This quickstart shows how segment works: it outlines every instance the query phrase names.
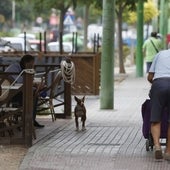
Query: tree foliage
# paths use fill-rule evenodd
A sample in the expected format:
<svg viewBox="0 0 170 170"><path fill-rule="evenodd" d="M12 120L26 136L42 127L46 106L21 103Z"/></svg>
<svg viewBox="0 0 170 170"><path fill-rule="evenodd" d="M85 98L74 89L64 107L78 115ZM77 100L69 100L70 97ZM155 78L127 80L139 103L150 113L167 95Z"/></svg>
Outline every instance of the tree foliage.
<svg viewBox="0 0 170 170"><path fill-rule="evenodd" d="M138 0L116 0L116 11L118 23L118 41L119 49L118 47L119 63L119 72L121 73L125 73L123 57L123 49L122 32L122 25L124 18L125 14L126 15L126 17L130 10L131 11L135 11L137 7L137 4ZM143 0L144 3L147 0Z"/></svg>
<svg viewBox="0 0 170 170"><path fill-rule="evenodd" d="M155 17L159 15L159 12L156 6L153 1L154 0L148 0L148 1L144 3L144 22L146 23L151 22L151 20ZM136 22L137 21L137 17L136 12L130 12L129 14L128 23L131 23L132 24Z"/></svg>
<svg viewBox="0 0 170 170"><path fill-rule="evenodd" d="M32 6L31 5L28 1L20 0L15 0L15 21L19 21L23 23L25 22L29 22L33 20ZM12 5L13 0L0 0L0 22L2 25L0 26L4 25L10 28L11 27L13 26L12 21L13 17L12 19L12 14L13 10Z"/></svg>
<svg viewBox="0 0 170 170"><path fill-rule="evenodd" d="M102 0L96 0L98 1L94 0L78 0L77 5L78 3L79 7L81 7L88 6L89 10L89 18L91 21L91 18L96 18L102 15ZM77 9L75 10L80 10L78 9Z"/></svg>
<svg viewBox="0 0 170 170"><path fill-rule="evenodd" d="M123 48L122 31L123 15L124 12L127 11L132 11L136 9L136 4L137 0L117 0L116 3L116 9L115 9L116 11L118 23L118 43L119 49L118 47L119 63L119 72L121 73L125 73L124 63L123 54Z"/></svg>
<svg viewBox="0 0 170 170"><path fill-rule="evenodd" d="M67 9L72 6L73 7L75 8L77 3L77 1L75 0L56 0L58 1L54 0L29 0L33 2L34 2L34 8L35 8L37 12L48 11L52 8L54 8L60 10Z"/></svg>
<svg viewBox="0 0 170 170"><path fill-rule="evenodd" d="M130 11L134 11L136 8L136 4L137 0L116 0L116 11L117 13L120 8L124 10L125 8L129 10Z"/></svg>
<svg viewBox="0 0 170 170"><path fill-rule="evenodd" d="M12 19L11 18L11 13L12 9L11 0L7 0L3 1L5 0L0 0L0 15L5 17L3 18L6 20Z"/></svg>
<svg viewBox="0 0 170 170"><path fill-rule="evenodd" d="M28 0L30 1L26 0L15 0L20 3L26 3L26 1L28 5L28 3L32 6L33 12L36 17L41 16L46 20L47 18L48 20L48 18L51 13L51 9L55 9L61 11L63 13L64 13L69 9L67 8L71 7L75 8L77 4L77 0L56 0L58 1L54 0Z"/></svg>

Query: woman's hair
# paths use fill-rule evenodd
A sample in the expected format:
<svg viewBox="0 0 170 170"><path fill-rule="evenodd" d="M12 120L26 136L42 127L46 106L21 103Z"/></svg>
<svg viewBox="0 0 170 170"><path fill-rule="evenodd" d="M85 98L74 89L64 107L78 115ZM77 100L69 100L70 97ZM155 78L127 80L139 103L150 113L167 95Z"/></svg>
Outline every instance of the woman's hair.
<svg viewBox="0 0 170 170"><path fill-rule="evenodd" d="M153 37L157 38L157 32L151 32L151 37Z"/></svg>
<svg viewBox="0 0 170 170"><path fill-rule="evenodd" d="M27 54L23 56L20 61L20 65L22 69L25 69L27 63L31 62L32 60L34 62L35 59L33 58L35 57L29 54Z"/></svg>

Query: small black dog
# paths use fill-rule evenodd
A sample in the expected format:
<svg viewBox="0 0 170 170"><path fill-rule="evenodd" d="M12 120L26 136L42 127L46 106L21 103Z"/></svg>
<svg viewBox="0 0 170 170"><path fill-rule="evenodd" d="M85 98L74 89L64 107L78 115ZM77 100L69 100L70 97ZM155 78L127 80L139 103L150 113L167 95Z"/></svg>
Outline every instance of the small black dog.
<svg viewBox="0 0 170 170"><path fill-rule="evenodd" d="M79 129L79 125L78 118L81 117L82 125L82 131L86 130L85 126L86 116L86 109L84 105L85 96L82 98L81 99L76 97L75 95L74 98L77 103L77 105L76 105L74 110L75 120L76 128L77 132Z"/></svg>

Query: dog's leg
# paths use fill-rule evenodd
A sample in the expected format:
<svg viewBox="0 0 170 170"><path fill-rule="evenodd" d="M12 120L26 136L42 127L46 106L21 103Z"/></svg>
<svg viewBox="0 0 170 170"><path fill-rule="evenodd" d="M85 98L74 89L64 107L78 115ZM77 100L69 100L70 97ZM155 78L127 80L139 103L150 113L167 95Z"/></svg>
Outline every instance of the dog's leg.
<svg viewBox="0 0 170 170"><path fill-rule="evenodd" d="M79 131L79 127L78 118L76 115L75 119L76 129L76 131Z"/></svg>
<svg viewBox="0 0 170 170"><path fill-rule="evenodd" d="M85 131L86 130L85 126L86 116L84 116L81 118L82 124L82 131Z"/></svg>

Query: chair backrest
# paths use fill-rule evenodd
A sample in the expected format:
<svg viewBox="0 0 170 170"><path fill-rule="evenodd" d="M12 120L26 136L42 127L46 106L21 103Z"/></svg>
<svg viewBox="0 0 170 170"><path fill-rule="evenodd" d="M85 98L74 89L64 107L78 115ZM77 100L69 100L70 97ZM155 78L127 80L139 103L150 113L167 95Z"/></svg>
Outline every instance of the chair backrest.
<svg viewBox="0 0 170 170"><path fill-rule="evenodd" d="M4 77L4 76L0 78L0 102L3 101L4 101L8 98L9 94L9 90L10 86L11 85L13 81L11 77L10 79L9 76Z"/></svg>
<svg viewBox="0 0 170 170"><path fill-rule="evenodd" d="M54 78L54 79L51 85L50 98L54 98L55 94L56 87L58 86L62 78L62 74L61 71L58 71L55 77Z"/></svg>

